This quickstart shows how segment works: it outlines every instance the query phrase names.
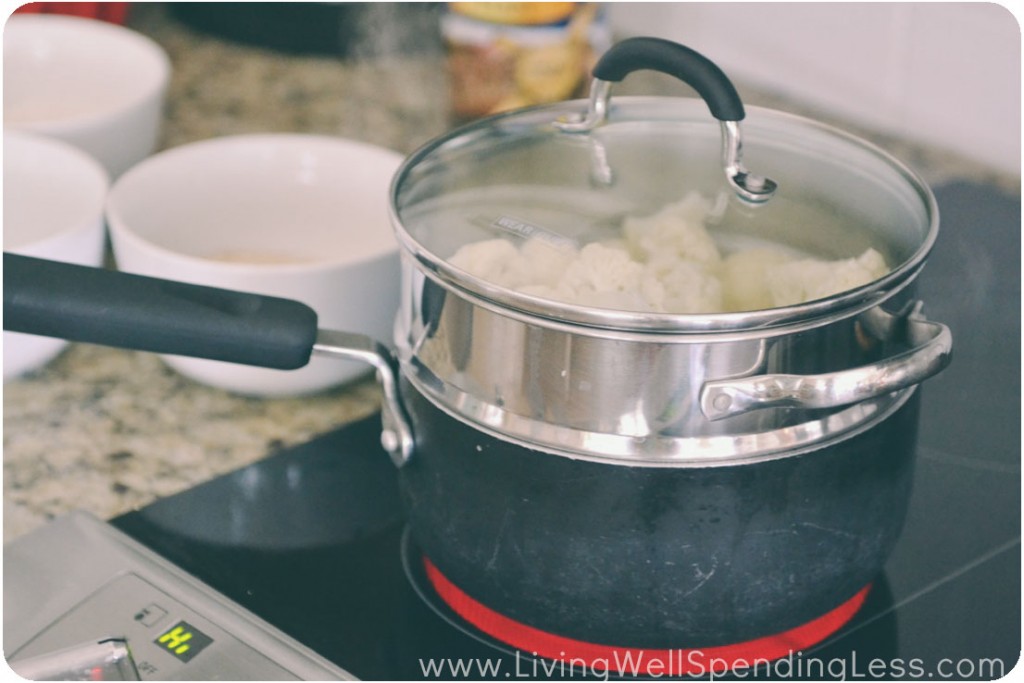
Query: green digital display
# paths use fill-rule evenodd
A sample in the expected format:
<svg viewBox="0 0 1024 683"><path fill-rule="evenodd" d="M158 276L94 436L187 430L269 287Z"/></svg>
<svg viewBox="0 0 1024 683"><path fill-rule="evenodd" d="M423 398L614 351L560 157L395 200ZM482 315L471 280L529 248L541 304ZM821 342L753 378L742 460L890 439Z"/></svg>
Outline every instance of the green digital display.
<svg viewBox="0 0 1024 683"><path fill-rule="evenodd" d="M154 640L155 644L165 651L171 654L183 662L188 662L214 641L214 640L184 620L178 622Z"/></svg>

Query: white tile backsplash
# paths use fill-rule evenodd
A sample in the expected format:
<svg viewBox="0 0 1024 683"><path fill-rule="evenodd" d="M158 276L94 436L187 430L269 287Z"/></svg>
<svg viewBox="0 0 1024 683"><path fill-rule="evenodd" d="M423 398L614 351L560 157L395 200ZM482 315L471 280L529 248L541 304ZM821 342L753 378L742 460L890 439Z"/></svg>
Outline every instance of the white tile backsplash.
<svg viewBox="0 0 1024 683"><path fill-rule="evenodd" d="M679 41L701 51L736 78L798 98L874 128L944 147L1004 171L1019 173L1021 160L1021 57L1019 24L1009 9L994 3L611 3L608 8L613 28L621 35L653 35Z"/></svg>

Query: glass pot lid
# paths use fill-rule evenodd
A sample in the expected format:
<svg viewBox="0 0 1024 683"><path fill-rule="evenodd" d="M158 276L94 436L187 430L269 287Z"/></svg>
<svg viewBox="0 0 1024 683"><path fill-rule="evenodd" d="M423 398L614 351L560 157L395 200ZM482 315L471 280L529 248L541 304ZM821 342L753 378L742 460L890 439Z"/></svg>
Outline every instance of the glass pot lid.
<svg viewBox="0 0 1024 683"><path fill-rule="evenodd" d="M590 99L515 111L473 123L429 144L407 159L392 186L392 206L400 241L427 271L447 284L501 306L551 319L608 328L680 332L759 328L857 312L884 300L917 274L934 240L938 221L934 198L922 180L878 147L836 129L803 118L759 108L745 109L725 75L704 57L680 45L653 38L635 38L617 44L597 63ZM703 98L610 97L610 83L646 67L669 73L691 84Z"/></svg>

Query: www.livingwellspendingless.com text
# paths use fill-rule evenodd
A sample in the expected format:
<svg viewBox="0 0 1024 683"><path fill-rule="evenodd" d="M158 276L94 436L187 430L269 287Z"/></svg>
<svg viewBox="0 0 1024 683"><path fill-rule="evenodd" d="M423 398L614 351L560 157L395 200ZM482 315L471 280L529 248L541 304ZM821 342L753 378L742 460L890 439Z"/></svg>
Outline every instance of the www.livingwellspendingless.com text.
<svg viewBox="0 0 1024 683"><path fill-rule="evenodd" d="M571 678L605 680L619 676L664 679L696 678L713 680L717 677L742 678L746 676L777 679L864 680L908 679L933 680L992 680L1004 677L1016 664L998 658L943 658L933 662L926 662L919 658L884 658L858 657L856 652L844 658L820 658L792 651L786 656L775 660L731 658L727 660L709 655L699 650L681 650L649 656L642 650L614 651L608 659L584 659L563 655L561 659L545 659L518 652L511 658L451 658L419 659L419 666L424 677L443 680L452 679L502 680Z"/></svg>

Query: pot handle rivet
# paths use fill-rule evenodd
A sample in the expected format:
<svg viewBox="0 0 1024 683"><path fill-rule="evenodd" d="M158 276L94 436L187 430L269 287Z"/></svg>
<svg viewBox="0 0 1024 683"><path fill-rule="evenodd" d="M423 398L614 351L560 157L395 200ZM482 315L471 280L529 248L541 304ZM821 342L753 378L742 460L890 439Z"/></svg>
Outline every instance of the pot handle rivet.
<svg viewBox="0 0 1024 683"><path fill-rule="evenodd" d="M619 42L606 51L594 68L590 91L588 112L575 120L561 120L554 123L559 130L569 133L588 133L603 124L608 118L611 83L620 81L633 71L651 69L674 76L694 88L707 104L711 113L721 123L722 137L722 162L727 182L737 195L745 201L756 204L765 202L773 196L778 186L771 178L750 173L742 163L742 134L739 122L745 117L745 111L741 100L731 81L719 67L698 52L677 43L653 37L636 37Z"/></svg>
<svg viewBox="0 0 1024 683"><path fill-rule="evenodd" d="M720 393L715 395L712 402L715 410L724 412L728 410L732 403L732 397L726 393Z"/></svg>

